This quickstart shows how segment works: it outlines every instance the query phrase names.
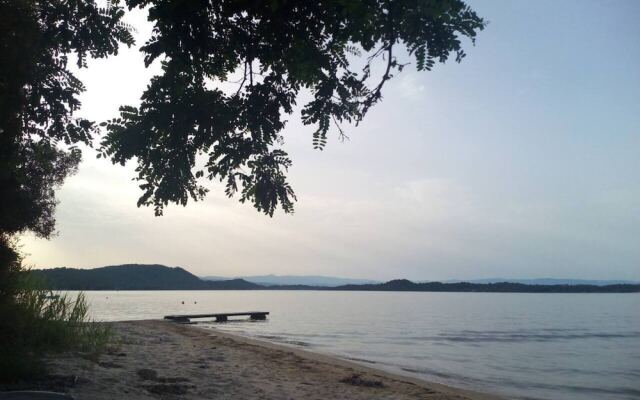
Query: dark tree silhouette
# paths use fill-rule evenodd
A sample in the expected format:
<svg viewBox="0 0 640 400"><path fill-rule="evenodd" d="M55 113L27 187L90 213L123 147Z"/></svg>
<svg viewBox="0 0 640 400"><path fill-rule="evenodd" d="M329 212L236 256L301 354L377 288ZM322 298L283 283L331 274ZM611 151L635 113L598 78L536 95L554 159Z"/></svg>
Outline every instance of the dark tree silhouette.
<svg viewBox="0 0 640 400"><path fill-rule="evenodd" d="M80 106L78 96L84 89L83 84L68 70L68 55L76 54L78 66L85 68L87 57L98 58L116 54L120 44L133 45L133 37L120 22L125 10L115 7L99 10L93 2L82 0L0 0L0 321L0 381L21 375L36 349L25 348L25 343L33 343L41 332L32 332L28 321L41 315L32 315L35 311L21 309L19 296L23 271L21 256L16 246L16 235L26 231L47 238L54 232L55 190L67 176L75 171L80 160L80 152L74 145L80 143L90 144L95 125L89 120L73 117Z"/></svg>
<svg viewBox="0 0 640 400"><path fill-rule="evenodd" d="M101 58L116 54L120 45L133 45L130 27L122 21L127 9L144 8L154 26L152 37L142 48L145 64L162 63L161 73L151 79L138 107L122 106L119 117L107 122L97 155L121 164L136 158L143 193L137 205L152 205L159 216L168 203L186 204L189 199L198 200L206 194L201 179L224 181L228 197L238 193L241 202L249 201L260 211L272 216L277 207L292 213L295 195L284 174L292 162L281 148L286 115L292 114L301 90L311 93L311 100L302 106L302 123L315 126L313 147L323 149L332 124L343 138L341 123L359 123L382 96L383 85L412 60L418 70L428 70L453 55L458 62L464 57L461 41L464 36L472 41L485 24L462 0L139 0L109 1L104 9L98 8L93 0L0 0L0 321L0 353L12 348L34 332L25 330L17 300L18 277L23 276L20 254L15 245L16 235L28 231L46 239L55 232L55 189L76 170L82 156L76 144L91 145L100 128L96 123L73 115L81 106L78 96L85 88L68 68L69 56L77 56L77 67L86 67L87 58ZM219 89L221 83L236 84L230 93ZM17 361L30 352L17 353ZM204 158L204 167L195 162Z"/></svg>
<svg viewBox="0 0 640 400"><path fill-rule="evenodd" d="M418 70L428 70L452 56L460 62L465 54L460 40L465 37L472 41L486 23L461 0L269 0L126 0L121 7L117 0L100 10L92 0L0 0L0 235L4 244L15 234L29 230L45 238L54 232L55 188L76 169L80 159L79 143L90 145L99 127L93 122L73 116L80 106L78 96L85 88L68 68L68 55L76 54L78 67L85 67L88 57L98 58L116 54L120 44L133 45L133 36L122 20L127 9L144 8L154 26L152 37L142 48L147 66L155 61L162 63L162 72L153 78L143 94L140 107L122 106L119 117L101 124L107 131L97 152L119 164L135 158L143 192L138 205L153 205L158 216L168 203L186 204L189 199L200 200L207 192L200 181L206 178L224 181L229 196L239 193L241 202L250 201L259 210L271 216L279 205L285 212L292 212L295 195L284 174L292 162L280 147L287 114L292 114L301 90L309 91L313 99L302 106L302 123L315 126L312 146L323 149L332 124L342 136L341 123L360 123L372 106L381 100L383 84L412 61ZM218 83L236 83L232 93L220 90ZM199 155L207 161L201 169L196 164Z"/></svg>
<svg viewBox="0 0 640 400"><path fill-rule="evenodd" d="M78 96L84 89L83 84L68 70L68 54L75 53L79 67L85 67L87 57L98 58L116 54L120 43L133 44L133 38L126 28L118 24L125 11L118 8L98 9L93 2L82 0L59 1L0 0L0 234L5 236L29 230L42 237L49 237L54 230L55 188L70 174L74 172L80 159L80 152L72 145L80 143L89 144L95 127L91 121L72 116L80 107Z"/></svg>
<svg viewBox="0 0 640 400"><path fill-rule="evenodd" d="M398 58L398 47L414 59L417 70L430 70L437 61L444 62L453 54L458 62L465 56L461 43L461 36L472 40L485 23L462 0L277 0L265 1L231 0L126 0L128 7L149 7L149 19L154 25L152 37L142 48L147 66L158 59L162 64L162 72L153 78L143 95L140 107L122 106L120 117L105 123L108 132L101 145L101 156L110 157L115 164L136 158L138 165L137 171L143 193L137 205L153 205L158 216L169 202L185 205L189 199L200 200L207 192L199 177L224 181L228 197L239 192L241 202L250 201L259 210L271 216L279 205L285 212L293 211L294 193L284 174L292 162L280 147L286 114L292 114L299 92L306 88L312 95L312 100L302 106L302 123L316 126L313 136L313 147L323 149L331 124L342 135L341 122L361 122L372 106L381 100L383 85L409 61ZM234 83L238 88L230 94L218 88L219 82ZM203 168L196 167L198 155L208 160ZM373 65L379 59L383 70L375 76ZM354 58L365 64L357 68L350 67Z"/></svg>

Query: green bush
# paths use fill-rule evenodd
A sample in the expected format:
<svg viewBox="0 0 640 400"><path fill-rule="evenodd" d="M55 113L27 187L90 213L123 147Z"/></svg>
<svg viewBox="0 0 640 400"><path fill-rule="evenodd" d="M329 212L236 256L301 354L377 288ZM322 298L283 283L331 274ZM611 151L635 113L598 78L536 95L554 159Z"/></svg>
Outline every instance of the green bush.
<svg viewBox="0 0 640 400"><path fill-rule="evenodd" d="M10 285L5 281L3 287L11 289L0 295L0 383L35 378L45 372L44 357L52 353L66 351L79 351L94 357L107 345L110 334L107 326L90 320L85 296L82 292L74 298L67 294L58 294L44 288L41 282L31 275L29 271L17 270L10 274Z"/></svg>

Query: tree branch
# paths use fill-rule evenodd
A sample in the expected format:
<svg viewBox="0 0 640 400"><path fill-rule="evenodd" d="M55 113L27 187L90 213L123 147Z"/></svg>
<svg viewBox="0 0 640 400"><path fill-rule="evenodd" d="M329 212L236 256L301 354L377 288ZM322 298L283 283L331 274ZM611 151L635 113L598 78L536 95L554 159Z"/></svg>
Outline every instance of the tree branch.
<svg viewBox="0 0 640 400"><path fill-rule="evenodd" d="M245 59L244 66L244 71L242 80L238 89L235 95L236 96L238 96L242 89L246 81L247 77L247 62Z"/></svg>

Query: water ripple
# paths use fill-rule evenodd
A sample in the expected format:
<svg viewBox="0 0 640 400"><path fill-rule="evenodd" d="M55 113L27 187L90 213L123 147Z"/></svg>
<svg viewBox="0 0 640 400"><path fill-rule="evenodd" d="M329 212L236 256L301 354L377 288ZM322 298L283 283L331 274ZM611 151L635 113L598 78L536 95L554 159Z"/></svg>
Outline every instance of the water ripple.
<svg viewBox="0 0 640 400"><path fill-rule="evenodd" d="M581 340L594 338L601 339L640 338L640 332L621 332L617 333L601 332L574 332L558 331L558 333L542 333L538 331L524 332L502 331L459 331L461 332L444 333L440 333L432 335L427 335L404 337L401 339L420 341L425 341L466 342L470 343L481 342L545 342L559 340L572 340L576 339Z"/></svg>

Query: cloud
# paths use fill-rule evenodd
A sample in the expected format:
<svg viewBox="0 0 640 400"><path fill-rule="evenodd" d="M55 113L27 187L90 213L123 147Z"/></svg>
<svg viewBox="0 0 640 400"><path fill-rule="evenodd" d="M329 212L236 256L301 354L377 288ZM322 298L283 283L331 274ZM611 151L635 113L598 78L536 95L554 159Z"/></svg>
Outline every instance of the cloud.
<svg viewBox="0 0 640 400"><path fill-rule="evenodd" d="M412 71L408 71L402 74L398 78L398 82L394 82L393 91L399 94L399 96L411 100L416 100L424 97L425 90L425 86L424 81L420 80L417 74Z"/></svg>

